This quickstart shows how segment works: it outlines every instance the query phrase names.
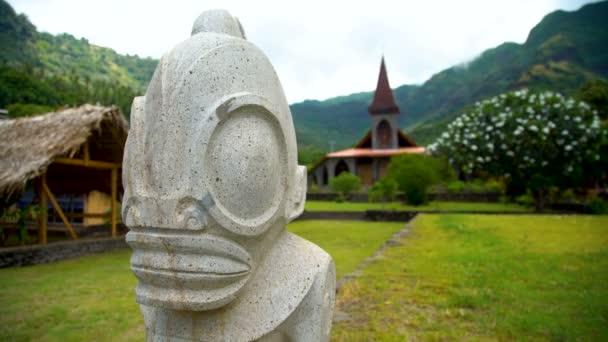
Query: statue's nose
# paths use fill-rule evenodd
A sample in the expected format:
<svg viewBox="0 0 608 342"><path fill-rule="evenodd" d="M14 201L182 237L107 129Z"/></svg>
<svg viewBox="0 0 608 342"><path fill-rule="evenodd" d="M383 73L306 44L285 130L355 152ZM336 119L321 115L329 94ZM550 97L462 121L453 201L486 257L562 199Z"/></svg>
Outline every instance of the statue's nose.
<svg viewBox="0 0 608 342"><path fill-rule="evenodd" d="M144 199L140 198L136 200L130 200L125 211L125 215L124 219L127 226L132 227L150 227L166 229L201 230L205 229L208 224L208 215L207 211L200 201L190 198L186 198L179 200L164 200L160 201L149 199Z"/></svg>

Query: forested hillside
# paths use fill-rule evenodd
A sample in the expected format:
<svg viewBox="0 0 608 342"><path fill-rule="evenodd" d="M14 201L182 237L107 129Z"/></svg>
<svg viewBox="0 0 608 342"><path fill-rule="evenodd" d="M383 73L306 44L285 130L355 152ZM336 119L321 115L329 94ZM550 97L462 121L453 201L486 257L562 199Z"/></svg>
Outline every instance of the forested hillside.
<svg viewBox="0 0 608 342"><path fill-rule="evenodd" d="M86 102L99 103L106 105L116 104L128 115L132 98L143 93L158 61L150 58L141 58L137 56L121 55L111 49L92 45L85 39L78 39L68 34L53 35L38 31L25 15L16 13L6 1L0 0L0 45L2 49L0 56L0 107L8 107L11 115L27 114L45 109L53 109L59 106L75 106Z"/></svg>

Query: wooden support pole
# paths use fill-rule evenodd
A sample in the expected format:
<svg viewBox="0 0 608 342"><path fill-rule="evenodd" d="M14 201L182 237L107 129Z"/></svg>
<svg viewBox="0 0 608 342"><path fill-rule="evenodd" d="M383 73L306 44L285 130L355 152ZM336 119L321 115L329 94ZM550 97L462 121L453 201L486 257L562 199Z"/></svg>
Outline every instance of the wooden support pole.
<svg viewBox="0 0 608 342"><path fill-rule="evenodd" d="M65 214L59 205L54 196L51 192L46 183L47 182L43 182L42 185L45 193L48 198L51 202L57 214L59 215L67 229L71 237L75 240L78 238L70 223Z"/></svg>
<svg viewBox="0 0 608 342"><path fill-rule="evenodd" d="M38 237L38 244L48 244L47 235L47 222L48 218L47 209L47 198L46 194L44 190L44 185L46 185L46 174L43 174L36 179L36 191L41 211L37 219Z"/></svg>
<svg viewBox="0 0 608 342"><path fill-rule="evenodd" d="M84 165L87 167L90 161L89 144L89 140L87 140L84 145L83 152L84 156Z"/></svg>
<svg viewBox="0 0 608 342"><path fill-rule="evenodd" d="M116 220L117 208L117 188L118 168L112 168L111 171L111 233L113 238L115 238L117 234L117 224Z"/></svg>

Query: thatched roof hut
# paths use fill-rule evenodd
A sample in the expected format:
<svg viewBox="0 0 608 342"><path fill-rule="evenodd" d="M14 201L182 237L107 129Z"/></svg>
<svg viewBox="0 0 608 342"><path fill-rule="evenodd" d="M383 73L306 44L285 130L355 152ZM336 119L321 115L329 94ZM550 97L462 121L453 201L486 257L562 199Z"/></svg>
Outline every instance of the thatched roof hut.
<svg viewBox="0 0 608 342"><path fill-rule="evenodd" d="M22 191L29 180L38 180L38 196L47 197L53 202L54 198L49 189L56 193L67 194L85 194L95 190L111 194L114 199L121 190L118 170L121 166L124 146L128 132L128 124L119 110L115 107L105 107L89 105L84 105L77 108L72 108L40 116L0 121L0 198Z"/></svg>
<svg viewBox="0 0 608 342"><path fill-rule="evenodd" d="M89 105L84 105L77 108L72 108L40 116L0 121L0 195L5 195L23 189L27 181L45 173L56 158L72 158L78 154L87 140L92 137L89 147L90 159L111 162L121 163L124 146L128 131L128 124L116 107L105 107ZM90 189L69 187L67 193L83 193Z"/></svg>

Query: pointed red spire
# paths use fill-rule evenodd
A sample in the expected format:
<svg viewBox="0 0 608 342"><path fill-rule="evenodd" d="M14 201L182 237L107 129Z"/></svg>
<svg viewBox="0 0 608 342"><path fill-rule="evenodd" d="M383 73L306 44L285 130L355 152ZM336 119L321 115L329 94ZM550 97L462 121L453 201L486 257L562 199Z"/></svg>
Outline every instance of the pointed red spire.
<svg viewBox="0 0 608 342"><path fill-rule="evenodd" d="M392 91L390 87L386 70L384 59L382 56L379 76L376 90L374 96L373 101L368 108L368 110L371 115L378 114L399 114L400 110L395 102Z"/></svg>

